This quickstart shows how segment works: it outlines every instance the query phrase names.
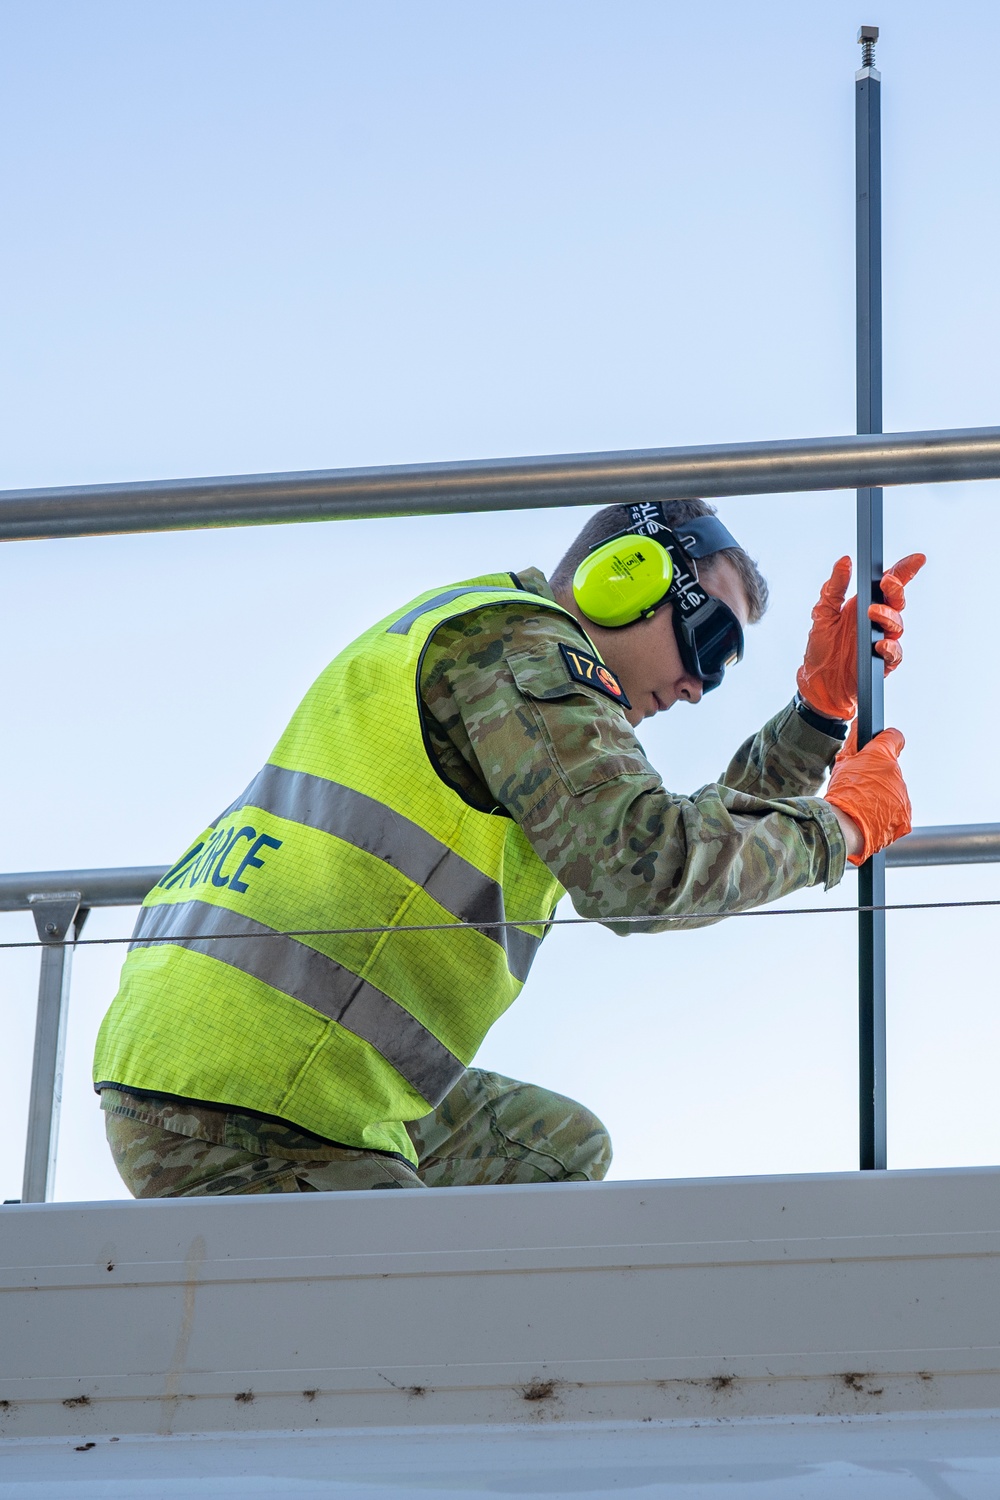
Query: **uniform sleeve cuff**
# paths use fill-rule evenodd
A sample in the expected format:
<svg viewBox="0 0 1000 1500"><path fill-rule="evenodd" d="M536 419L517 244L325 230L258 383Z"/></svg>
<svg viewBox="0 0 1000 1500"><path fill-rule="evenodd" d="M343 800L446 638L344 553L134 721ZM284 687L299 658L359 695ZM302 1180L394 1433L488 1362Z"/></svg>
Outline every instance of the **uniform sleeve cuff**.
<svg viewBox="0 0 1000 1500"><path fill-rule="evenodd" d="M826 851L826 871L824 879L824 888L828 890L840 882L845 874L847 852L845 839L831 804L817 797L814 801L816 821L819 825Z"/></svg>

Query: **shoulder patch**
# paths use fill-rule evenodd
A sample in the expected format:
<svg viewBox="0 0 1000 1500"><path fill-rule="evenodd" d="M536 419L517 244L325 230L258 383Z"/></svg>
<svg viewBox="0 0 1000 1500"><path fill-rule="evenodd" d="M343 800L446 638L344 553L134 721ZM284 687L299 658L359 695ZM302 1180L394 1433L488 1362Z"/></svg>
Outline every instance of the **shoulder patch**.
<svg viewBox="0 0 1000 1500"><path fill-rule="evenodd" d="M565 663L569 676L573 679L600 692L626 709L632 707L617 676L608 668L588 653L560 643L559 648Z"/></svg>

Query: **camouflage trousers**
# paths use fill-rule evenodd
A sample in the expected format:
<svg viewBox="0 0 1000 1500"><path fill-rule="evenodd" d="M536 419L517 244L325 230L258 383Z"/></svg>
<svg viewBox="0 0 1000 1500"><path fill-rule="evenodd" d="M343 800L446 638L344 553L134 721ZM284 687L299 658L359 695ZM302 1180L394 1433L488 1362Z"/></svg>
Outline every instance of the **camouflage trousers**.
<svg viewBox="0 0 1000 1500"><path fill-rule="evenodd" d="M329 1144L292 1126L227 1109L139 1097L122 1090L104 1089L101 1098L112 1155L124 1182L136 1198L154 1197L380 1189L601 1180L611 1163L611 1139L599 1120L579 1104L555 1093L490 1072L470 1068L435 1111L407 1127L418 1156L417 1169L397 1156Z"/></svg>

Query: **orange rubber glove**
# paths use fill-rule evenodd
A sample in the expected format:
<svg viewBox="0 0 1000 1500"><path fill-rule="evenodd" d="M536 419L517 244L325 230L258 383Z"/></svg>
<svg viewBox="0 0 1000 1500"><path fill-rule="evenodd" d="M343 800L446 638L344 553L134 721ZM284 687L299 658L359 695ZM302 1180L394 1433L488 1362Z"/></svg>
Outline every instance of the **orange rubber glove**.
<svg viewBox="0 0 1000 1500"><path fill-rule="evenodd" d="M911 831L911 803L898 762L899 755L905 743L903 733L893 728L883 730L858 752L856 726L835 762L825 799L857 823L865 842L861 854L847 856L855 867Z"/></svg>
<svg viewBox="0 0 1000 1500"><path fill-rule="evenodd" d="M804 663L797 675L797 687L804 702L819 714L832 719L851 720L857 713L856 596L844 603L852 569L850 557L843 557L835 564L830 578L823 586L818 603L812 611L813 624L807 643ZM924 554L912 554L902 559L884 574L880 584L885 602L869 606L868 617L884 634L874 649L883 658L885 674L892 672L902 660L901 636L903 632L902 611L905 605L905 586L926 562Z"/></svg>

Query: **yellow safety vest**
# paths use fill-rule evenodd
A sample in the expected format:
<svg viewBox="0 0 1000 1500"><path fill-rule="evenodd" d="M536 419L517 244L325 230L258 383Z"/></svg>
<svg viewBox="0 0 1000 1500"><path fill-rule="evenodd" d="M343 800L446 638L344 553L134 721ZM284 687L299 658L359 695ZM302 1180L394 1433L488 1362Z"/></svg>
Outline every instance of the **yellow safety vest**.
<svg viewBox="0 0 1000 1500"><path fill-rule="evenodd" d="M306 695L268 762L232 806L205 831L146 897L113 1003L101 1027L95 1055L95 1083L179 1096L275 1116L344 1145L397 1152L416 1160L403 1123L435 1108L469 1065L488 1030L518 995L562 889L511 817L475 810L439 776L425 749L419 699L419 670L424 649L438 626L462 612L521 600L533 610L562 607L514 588L510 574L496 574L428 594L369 629L333 660ZM444 931L440 923L481 924Z"/></svg>

